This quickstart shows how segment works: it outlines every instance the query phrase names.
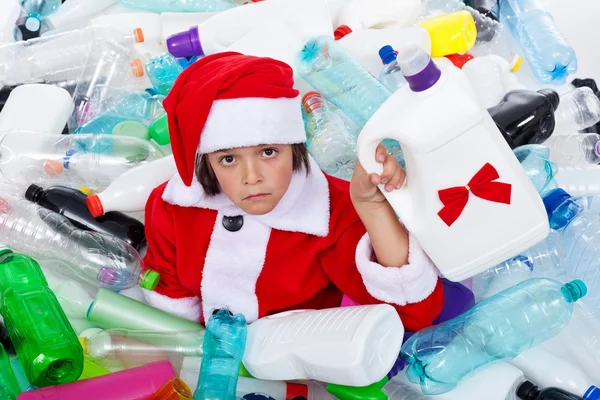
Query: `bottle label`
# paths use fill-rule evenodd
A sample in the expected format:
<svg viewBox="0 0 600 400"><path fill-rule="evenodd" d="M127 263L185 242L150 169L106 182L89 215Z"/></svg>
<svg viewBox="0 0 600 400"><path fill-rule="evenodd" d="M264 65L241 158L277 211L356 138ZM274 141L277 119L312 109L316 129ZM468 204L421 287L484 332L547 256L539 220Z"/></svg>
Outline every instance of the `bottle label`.
<svg viewBox="0 0 600 400"><path fill-rule="evenodd" d="M63 160L63 166L65 169L69 169L70 164L70 160L72 156L76 153L77 153L77 150L71 149L67 151Z"/></svg>

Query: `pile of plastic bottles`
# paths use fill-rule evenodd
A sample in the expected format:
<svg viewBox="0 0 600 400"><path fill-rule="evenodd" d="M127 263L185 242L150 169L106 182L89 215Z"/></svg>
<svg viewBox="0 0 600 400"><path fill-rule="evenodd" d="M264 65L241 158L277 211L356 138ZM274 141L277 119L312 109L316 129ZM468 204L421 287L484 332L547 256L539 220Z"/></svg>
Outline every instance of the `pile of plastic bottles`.
<svg viewBox="0 0 600 400"><path fill-rule="evenodd" d="M487 400L600 399L600 197L600 93L593 80L568 80L577 70L577 56L540 0L0 0L0 357L0 400L113 400L240 399ZM140 288L154 290L161 275L144 267L145 238L143 210L151 191L176 173L163 101L180 73L199 58L226 50L278 59L293 66L297 89L301 91L308 150L324 172L349 181L358 159L368 172L382 171L372 156L381 140L408 173L402 189L384 195L444 276L445 309L432 327L407 333L396 311L389 305L353 306L269 316L247 325L244 317L219 309L203 326L144 304ZM284 336L289 327L317 326Z"/></svg>

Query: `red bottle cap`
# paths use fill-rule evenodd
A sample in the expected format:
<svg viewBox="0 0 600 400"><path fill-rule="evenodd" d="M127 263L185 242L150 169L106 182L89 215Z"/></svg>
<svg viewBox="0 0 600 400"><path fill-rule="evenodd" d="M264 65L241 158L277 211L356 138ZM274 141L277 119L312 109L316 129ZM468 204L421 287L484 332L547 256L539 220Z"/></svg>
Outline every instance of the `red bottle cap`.
<svg viewBox="0 0 600 400"><path fill-rule="evenodd" d="M339 40L348 34L352 32L352 29L349 27L345 25L339 25L334 32L334 37L336 41Z"/></svg>
<svg viewBox="0 0 600 400"><path fill-rule="evenodd" d="M93 217L96 218L101 216L105 214L102 203L100 199L97 194L92 194L86 198L86 204L88 209Z"/></svg>
<svg viewBox="0 0 600 400"><path fill-rule="evenodd" d="M466 63L474 58L474 57L470 52L466 52L466 53L459 54L461 53L444 56L448 59L457 67L461 69Z"/></svg>

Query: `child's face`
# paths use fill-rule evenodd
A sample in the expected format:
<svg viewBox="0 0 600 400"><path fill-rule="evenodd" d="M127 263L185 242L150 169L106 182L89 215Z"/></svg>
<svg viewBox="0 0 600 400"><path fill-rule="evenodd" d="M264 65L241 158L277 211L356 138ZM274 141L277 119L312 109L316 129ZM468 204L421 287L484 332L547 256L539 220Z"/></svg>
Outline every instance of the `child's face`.
<svg viewBox="0 0 600 400"><path fill-rule="evenodd" d="M292 145L262 145L218 151L208 154L208 159L220 184L222 190L229 198L235 204L245 212L251 215L261 215L272 211L286 192L291 181L293 173Z"/></svg>

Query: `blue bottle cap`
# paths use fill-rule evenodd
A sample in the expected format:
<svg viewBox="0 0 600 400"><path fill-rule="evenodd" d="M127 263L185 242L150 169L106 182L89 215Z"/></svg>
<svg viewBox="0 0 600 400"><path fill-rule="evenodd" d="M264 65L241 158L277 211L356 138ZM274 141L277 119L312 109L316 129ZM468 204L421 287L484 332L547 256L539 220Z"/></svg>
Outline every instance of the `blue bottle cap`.
<svg viewBox="0 0 600 400"><path fill-rule="evenodd" d="M574 280L565 284L561 287L561 291L566 301L570 303L573 303L584 297L587 293L587 286L583 281L579 280Z"/></svg>
<svg viewBox="0 0 600 400"><path fill-rule="evenodd" d="M379 55L383 63L386 65L396 61L397 56L393 48L389 45L384 45L379 51Z"/></svg>
<svg viewBox="0 0 600 400"><path fill-rule="evenodd" d="M581 210L581 206L572 201L572 196L564 190L558 188L551 191L543 197L543 201L550 223L550 228L557 230L562 228L569 224Z"/></svg>
<svg viewBox="0 0 600 400"><path fill-rule="evenodd" d="M596 387L597 386L591 385L587 390L583 396L584 400L600 400L600 388Z"/></svg>

